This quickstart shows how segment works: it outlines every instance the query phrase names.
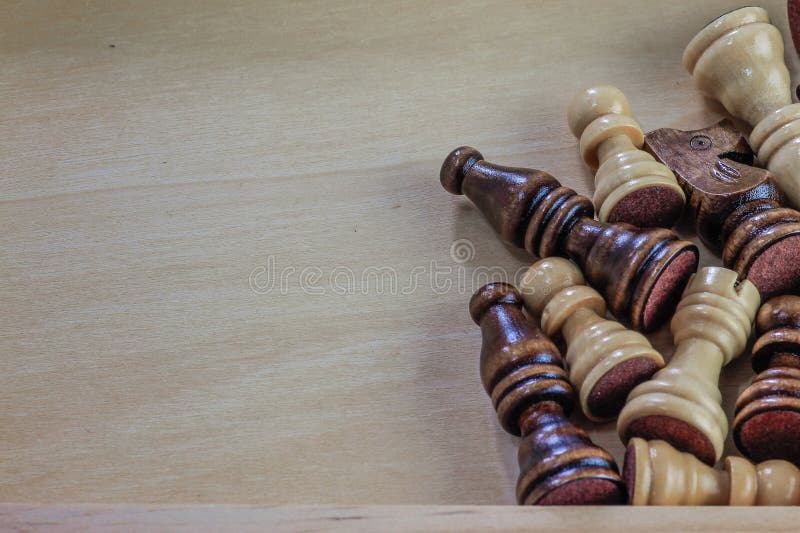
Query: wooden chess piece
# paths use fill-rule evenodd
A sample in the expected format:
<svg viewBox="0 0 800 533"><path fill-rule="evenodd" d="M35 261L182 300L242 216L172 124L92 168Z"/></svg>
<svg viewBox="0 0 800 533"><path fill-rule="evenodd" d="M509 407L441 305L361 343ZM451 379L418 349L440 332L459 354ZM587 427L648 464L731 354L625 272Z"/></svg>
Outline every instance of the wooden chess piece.
<svg viewBox="0 0 800 533"><path fill-rule="evenodd" d="M605 319L606 305L601 295L586 285L578 266L566 259L555 257L540 260L530 267L521 281L519 287L526 307L532 314L540 318L543 332L550 337L562 335L567 345L566 360L569 370L570 381L577 389L582 410L589 419L596 421L610 420L618 414L631 390L637 385L647 380L658 370L664 367L664 360L643 335L626 328L616 321Z"/></svg>
<svg viewBox="0 0 800 533"><path fill-rule="evenodd" d="M664 440L679 450L692 453L702 461L712 465L721 458L728 427L726 416L721 406L721 395L718 385L721 368L745 349L760 299L757 289L750 281L737 282L736 272L719 267L704 267L692 278L683 294L671 323L671 329L676 347L673 357L665 368L631 391L618 419L618 433L625 444L634 436L649 440Z"/></svg>
<svg viewBox="0 0 800 533"><path fill-rule="evenodd" d="M738 449L751 460L783 459L800 466L800 296L780 296L765 303L758 312L756 323L757 330L760 335L752 349L752 366L758 374L737 400L733 425L733 437Z"/></svg>
<svg viewBox="0 0 800 533"><path fill-rule="evenodd" d="M800 471L791 463L781 460L770 460L755 465L743 458L730 456L726 458L724 471L704 464L691 454L680 452L666 442L658 440L650 442L634 437L627 446L623 472L628 489L630 505L689 505L694 506L717 505L746 506L779 506L800 505Z"/></svg>
<svg viewBox="0 0 800 533"><path fill-rule="evenodd" d="M729 119L702 130L685 131L665 128L648 133L645 138L645 147L659 160L671 168L686 192L690 212L694 215L696 230L705 244L722 255L724 265L755 284L764 300L780 294L796 293L800 291L800 212L783 206L782 196L769 171L752 166L754 156L744 137L737 131Z"/></svg>
<svg viewBox="0 0 800 533"><path fill-rule="evenodd" d="M523 301L517 289L507 283L491 283L478 290L469 303L471 318L480 326L483 338L480 360L481 381L497 412L502 427L511 434L522 437L519 453L520 474L517 485L517 499L520 504L554 505L559 504L611 504L625 502L625 492L614 458L604 450L594 445L585 431L571 423L567 418L574 405L574 391L568 380L558 348L523 314Z"/></svg>
<svg viewBox="0 0 800 533"><path fill-rule="evenodd" d="M672 227L681 215L685 201L684 193L669 168L658 162L649 154L642 150L644 135L639 125L630 115L629 104L625 96L618 88L607 85L600 85L585 90L575 96L568 109L568 123L573 134L578 138L581 157L588 166L595 171L595 191L593 200L599 220L603 222L624 222L640 227Z"/></svg>
<svg viewBox="0 0 800 533"><path fill-rule="evenodd" d="M724 14L706 26L690 41L683 54L683 63L703 93L719 101L730 114L754 126L748 140L759 158L774 175L779 186L794 207L800 206L800 104L792 104L789 73L784 61L784 49L782 36L776 27L770 24L767 12L761 7L745 7Z"/></svg>
<svg viewBox="0 0 800 533"><path fill-rule="evenodd" d="M660 228L638 229L626 224L609 224L593 220L593 208L589 199L562 185L550 174L538 170L504 167L486 162L478 151L469 147L461 147L450 153L442 165L440 176L442 185L449 193L466 195L484 214L503 240L521 247L538 258L560 255L573 259L581 268L588 282L604 296L613 314L639 330L653 330L671 313L686 282L697 266L698 250L692 243L680 240L671 230Z"/></svg>

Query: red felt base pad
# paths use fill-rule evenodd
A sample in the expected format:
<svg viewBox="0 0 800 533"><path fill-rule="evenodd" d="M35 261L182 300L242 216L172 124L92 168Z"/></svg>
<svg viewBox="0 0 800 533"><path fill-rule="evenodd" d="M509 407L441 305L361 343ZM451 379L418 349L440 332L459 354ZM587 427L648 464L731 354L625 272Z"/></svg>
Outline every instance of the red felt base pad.
<svg viewBox="0 0 800 533"><path fill-rule="evenodd" d="M695 271L697 263L697 258L694 252L687 250L675 257L657 280L645 304L643 314L643 325L645 330L649 331L660 323L673 312L681 293L689 278Z"/></svg>
<svg viewBox="0 0 800 533"><path fill-rule="evenodd" d="M632 437L639 437L645 440L662 440L668 442L679 451L691 453L706 464L713 465L716 461L716 455L712 444L706 436L695 427L683 421L663 415L651 415L634 420L628 427L623 439L626 443Z"/></svg>
<svg viewBox="0 0 800 533"><path fill-rule="evenodd" d="M795 235L781 240L764 250L753 263L747 273L747 277L759 290L763 302L775 296L785 294L797 294L800 290L800 235Z"/></svg>
<svg viewBox="0 0 800 533"><path fill-rule="evenodd" d="M551 491L538 501L536 505L612 505L624 503L626 499L626 494L621 485L605 479L595 478L588 478L570 482Z"/></svg>
<svg viewBox="0 0 800 533"><path fill-rule="evenodd" d="M609 211L608 222L625 222L638 227L658 227L671 228L681 216L684 206L684 197L672 188L657 186L653 186L636 190L625 196Z"/></svg>
<svg viewBox="0 0 800 533"><path fill-rule="evenodd" d="M591 391L588 398L589 411L598 418L612 418L618 415L624 405L628 395L635 386L649 379L662 367L649 357L638 357L622 362L600 378Z"/></svg>
<svg viewBox="0 0 800 533"><path fill-rule="evenodd" d="M735 440L741 452L751 460L759 462L771 459L783 459L800 466L800 413L783 410L776 410L759 414L752 417L738 427Z"/></svg>

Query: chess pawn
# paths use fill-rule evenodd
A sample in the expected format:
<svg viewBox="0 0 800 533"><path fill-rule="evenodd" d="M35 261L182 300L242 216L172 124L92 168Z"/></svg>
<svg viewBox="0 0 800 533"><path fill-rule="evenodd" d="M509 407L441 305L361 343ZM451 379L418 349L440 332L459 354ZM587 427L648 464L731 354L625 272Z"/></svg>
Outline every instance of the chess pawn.
<svg viewBox="0 0 800 533"><path fill-rule="evenodd" d="M624 94L615 86L601 85L584 90L574 97L568 109L568 123L573 134L578 138L581 157L588 166L595 171L595 192L593 200L599 220L603 222L624 222L640 227L672 227L681 215L685 201L685 195L670 169L658 162L649 154L642 150L644 135L639 125L631 116L628 102Z"/></svg>
<svg viewBox="0 0 800 533"><path fill-rule="evenodd" d="M746 506L787 506L800 504L800 471L791 463L781 460L769 460L755 465L743 458L730 456L725 459L724 470L719 470L705 464L689 453L680 452L665 441L648 441L634 437L627 446L623 473L628 489L629 503L633 505L679 505L694 506L717 505Z"/></svg>
<svg viewBox="0 0 800 533"><path fill-rule="evenodd" d="M520 474L517 485L517 499L520 504L554 505L559 504L610 504L624 502L625 492L614 458L604 450L594 445L585 431L571 423L567 418L574 405L574 391L568 380L558 348L523 314L523 302L517 289L506 283L491 283L477 290L469 304L471 317L481 327L482 339L480 370L482 383L493 404L503 428L511 434L522 437L519 453Z"/></svg>
<svg viewBox="0 0 800 533"><path fill-rule="evenodd" d="M759 336L752 349L752 368L759 373L739 397L736 403L733 431L734 442L743 455L754 461L763 461L769 459L783 459L800 466L800 296L780 296L770 300L762 306L757 315L756 325Z"/></svg>
<svg viewBox="0 0 800 533"><path fill-rule="evenodd" d="M683 54L683 63L701 91L720 102L728 112L754 126L748 140L759 158L774 175L778 184L794 207L800 206L800 104L792 104L789 73L784 61L784 49L782 36L776 27L770 24L767 12L759 7L744 7L725 14L708 24L690 41Z"/></svg>
<svg viewBox="0 0 800 533"><path fill-rule="evenodd" d="M656 373L652 378L633 389L618 418L618 433L625 444L634 436L649 440L664 440L679 450L692 453L702 461L712 465L721 458L728 427L726 416L721 406L721 395L718 384L721 368L745 349L753 321L760 302L758 291L752 283L746 280L738 283L736 272L718 267L704 267L692 278L683 294L671 323L671 329L676 347L673 357L665 368Z"/></svg>
<svg viewBox="0 0 800 533"><path fill-rule="evenodd" d="M616 416L624 404L629 392L637 385L647 380L665 364L662 357L642 334L628 329L615 321L605 319L606 305L600 294L586 285L583 277L577 266L569 260L555 257L540 260L530 267L520 283L520 290L527 309L540 319L543 332L550 337L562 335L567 345L566 359L571 383L576 387L583 413L592 421L606 421Z"/></svg>
<svg viewBox="0 0 800 533"><path fill-rule="evenodd" d="M646 331L654 329L671 313L686 282L697 266L698 250L692 243L680 240L673 232L662 228L638 229L626 224L608 224L594 220L592 204L589 199L562 185L551 175L539 170L504 167L486 162L478 151L469 147L461 147L450 153L443 164L440 175L442 185L449 193L466 195L483 213L503 240L523 248L536 257L565 256L575 261L581 268L588 282L603 295L614 315L639 330Z"/></svg>
<svg viewBox="0 0 800 533"><path fill-rule="evenodd" d="M770 172L764 169L752 166L754 155L743 136L734 128L729 119L708 128L686 131L664 128L648 133L645 138L645 146L659 160L671 168L687 195L689 210L693 216L698 234L706 245L722 255L723 264L755 284L764 300L780 294L800 292L800 212L784 207L782 196Z"/></svg>

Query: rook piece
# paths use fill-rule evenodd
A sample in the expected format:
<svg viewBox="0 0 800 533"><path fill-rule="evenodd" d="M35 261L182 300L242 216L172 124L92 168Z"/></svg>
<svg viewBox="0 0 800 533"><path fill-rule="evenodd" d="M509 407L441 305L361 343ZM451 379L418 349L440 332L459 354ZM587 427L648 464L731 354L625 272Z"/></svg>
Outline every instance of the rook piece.
<svg viewBox="0 0 800 533"><path fill-rule="evenodd" d="M800 104L792 104L789 73L784 62L784 49L782 36L776 27L770 24L767 12L759 7L744 7L725 14L710 23L693 38L684 51L683 63L703 93L721 102L728 112L754 126L749 138L750 144L775 177L776 181L794 207L800 206Z"/></svg>
<svg viewBox="0 0 800 533"><path fill-rule="evenodd" d="M486 162L478 151L469 147L461 147L450 153L442 165L440 177L443 188L454 194L465 194L484 214L503 240L521 247L537 257L561 255L571 258L581 267L588 282L603 294L613 314L640 330L652 330L671 313L686 282L697 266L698 250L692 243L680 240L673 232L662 228L637 229L627 224L609 224L593 220L593 208L589 199L562 185L551 175L539 170L504 167Z"/></svg>
<svg viewBox="0 0 800 533"><path fill-rule="evenodd" d="M760 335L753 347L752 366L758 374L737 400L733 428L734 441L741 453L752 460L783 459L800 466L800 296L780 296L765 303L759 311L756 322L757 330Z"/></svg>
<svg viewBox="0 0 800 533"><path fill-rule="evenodd" d="M586 416L595 421L609 420L618 414L632 388L648 379L665 364L662 357L642 334L629 330L617 322L605 319L606 305L600 294L585 284L582 274L575 264L564 258L550 258L540 260L530 267L520 283L520 291L526 306L532 313L541 318L541 324L545 334L552 337L562 333L568 347L566 354L570 380L578 390L581 407Z"/></svg>
<svg viewBox="0 0 800 533"><path fill-rule="evenodd" d="M721 368L745 349L753 321L760 302L758 291L752 283L747 280L737 283L736 272L718 267L704 267L691 279L679 303L671 324L676 350L668 365L649 380L632 390L618 418L618 432L624 444L634 437L640 437L646 440L664 440L679 450L692 453L705 463L712 465L721 458L728 427L726 416L721 406L721 394L717 385Z"/></svg>
<svg viewBox="0 0 800 533"><path fill-rule="evenodd" d="M697 231L704 243L717 252L721 252L724 265L755 284L764 300L776 295L798 292L800 288L800 212L782 206L782 198L769 171L752 166L753 155L743 136L737 131L728 119L702 130L686 131L665 128L648 133L645 138L645 146L659 160L671 168L686 192Z"/></svg>
<svg viewBox="0 0 800 533"><path fill-rule="evenodd" d="M800 504L800 473L794 465L784 460L771 460L755 465L743 458L730 456L725 459L725 470L718 470L704 464L690 454L680 452L664 441L649 441L633 438L626 449L623 475L628 488L629 503L633 505L727 505L738 506L769 505L784 506Z"/></svg>
<svg viewBox="0 0 800 533"><path fill-rule="evenodd" d="M520 474L517 485L517 499L520 504L610 504L624 502L625 491L613 457L592 443L587 433L566 419L574 405L574 391L569 383L558 348L533 325L523 313L521 296L513 286L503 283L491 283L478 290L470 300L470 315L481 328L483 340L480 359L481 380L494 405L503 428L511 434L523 437L519 451Z"/></svg>
<svg viewBox="0 0 800 533"><path fill-rule="evenodd" d="M574 97L568 109L568 120L571 131L580 141L579 147L581 156L587 165L595 171L595 192L593 200L599 220L605 222L624 222L640 227L671 227L681 215L685 200L684 193L669 168L658 162L649 154L641 149L644 139L643 133L639 125L631 116L628 102L624 94L614 86L602 85L587 89Z"/></svg>

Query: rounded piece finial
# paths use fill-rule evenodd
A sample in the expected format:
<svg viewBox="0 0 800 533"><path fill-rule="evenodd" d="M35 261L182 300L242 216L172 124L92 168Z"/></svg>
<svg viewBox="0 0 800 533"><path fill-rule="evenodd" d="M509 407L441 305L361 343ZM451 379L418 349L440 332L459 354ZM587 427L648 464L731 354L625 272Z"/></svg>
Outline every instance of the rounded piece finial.
<svg viewBox="0 0 800 533"><path fill-rule="evenodd" d="M574 286L584 285L585 281L582 272L573 262L565 258L551 257L537 261L527 270L520 283L520 291L525 304L535 315L540 316L551 299L563 289Z"/></svg>
<svg viewBox="0 0 800 533"><path fill-rule="evenodd" d="M518 291L513 285L501 281L496 283L490 283L480 288L471 298L469 304L469 309L471 317L476 324L480 324L481 319L484 313L491 307L500 303L522 306L522 300Z"/></svg>
<svg viewBox="0 0 800 533"><path fill-rule="evenodd" d="M477 149L467 146L462 146L452 151L446 158L440 170L440 181L444 189L455 195L462 195L461 185L464 178L471 167L478 161L483 160L483 156Z"/></svg>
<svg viewBox="0 0 800 533"><path fill-rule="evenodd" d="M621 90L611 85L598 85L583 90L574 96L568 108L567 117L570 129L575 137L580 138L587 126L596 119L606 115L622 115L629 116L631 112L627 98Z"/></svg>

